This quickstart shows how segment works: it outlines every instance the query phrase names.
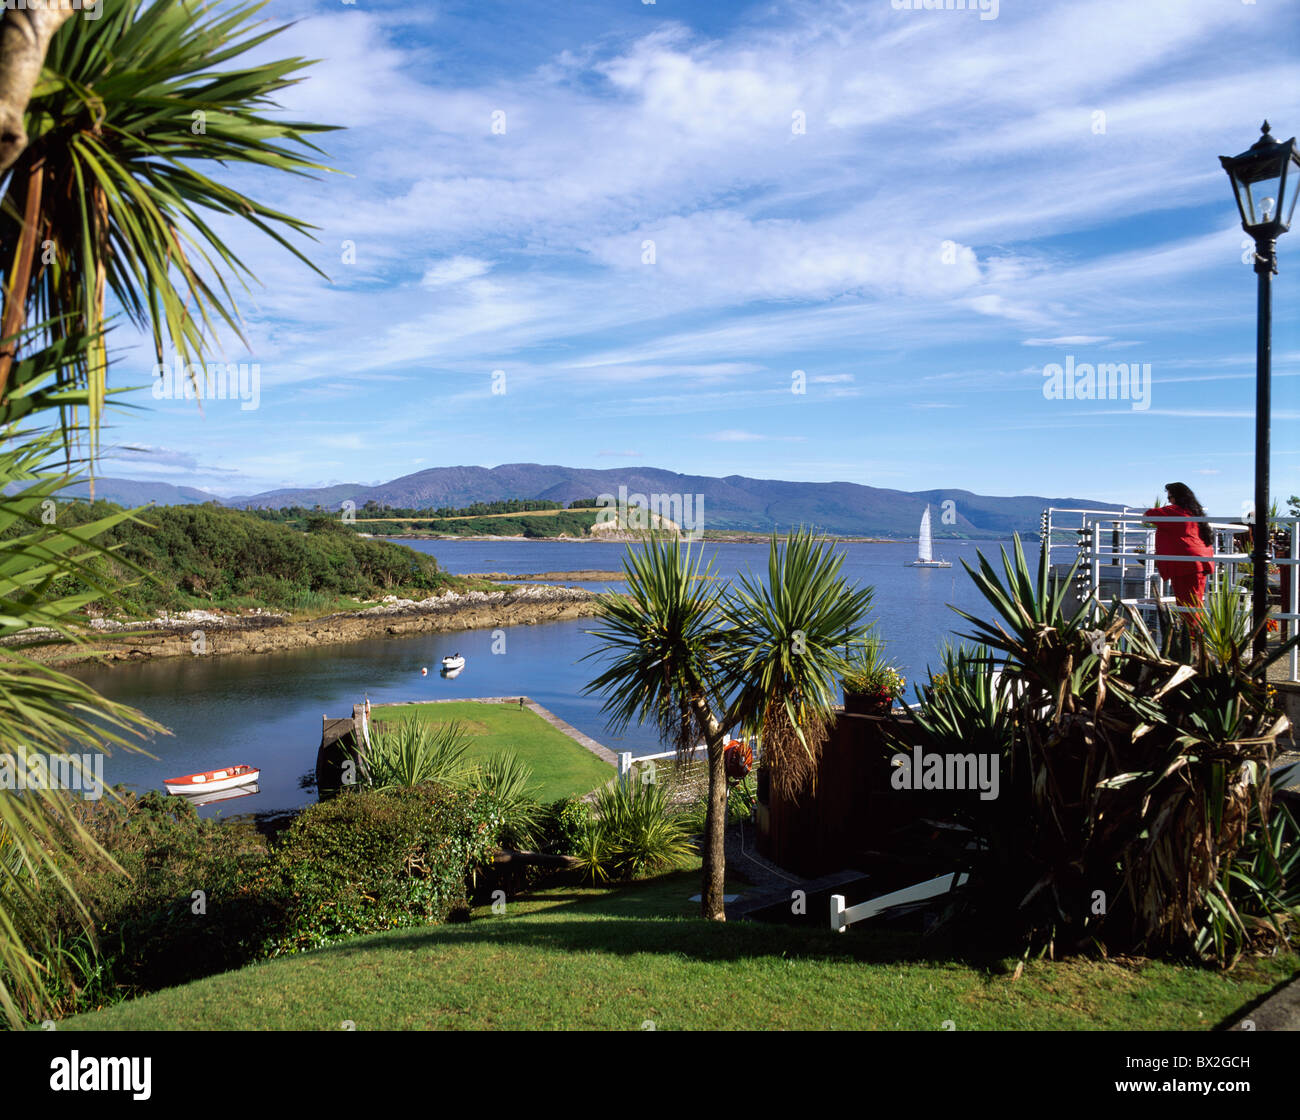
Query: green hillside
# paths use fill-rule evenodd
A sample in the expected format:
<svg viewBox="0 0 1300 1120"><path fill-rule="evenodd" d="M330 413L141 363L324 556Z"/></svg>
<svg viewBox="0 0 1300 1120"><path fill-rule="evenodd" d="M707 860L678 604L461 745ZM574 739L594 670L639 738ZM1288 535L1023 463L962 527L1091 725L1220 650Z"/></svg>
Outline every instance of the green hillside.
<svg viewBox="0 0 1300 1120"><path fill-rule="evenodd" d="M258 607L290 612L314 611L397 593L422 598L446 589L466 587L468 582L441 571L435 558L389 542L363 539L333 516L316 516L300 529L243 511L205 504L148 508L98 538L115 555L93 561L103 587L118 587L135 580L112 600L100 597L89 608L103 613L136 617L164 610ZM59 504L57 515L60 525L76 527L119 508L108 502ZM65 578L59 590L71 593L96 589Z"/></svg>

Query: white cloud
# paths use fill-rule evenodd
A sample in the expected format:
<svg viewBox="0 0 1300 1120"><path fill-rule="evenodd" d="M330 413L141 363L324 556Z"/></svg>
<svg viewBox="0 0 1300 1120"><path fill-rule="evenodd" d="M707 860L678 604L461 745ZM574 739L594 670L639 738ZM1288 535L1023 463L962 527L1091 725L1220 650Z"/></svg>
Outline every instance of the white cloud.
<svg viewBox="0 0 1300 1120"><path fill-rule="evenodd" d="M467 256L457 255L440 261L428 268L421 281L422 287L435 288L455 285L484 275L492 268L490 262Z"/></svg>

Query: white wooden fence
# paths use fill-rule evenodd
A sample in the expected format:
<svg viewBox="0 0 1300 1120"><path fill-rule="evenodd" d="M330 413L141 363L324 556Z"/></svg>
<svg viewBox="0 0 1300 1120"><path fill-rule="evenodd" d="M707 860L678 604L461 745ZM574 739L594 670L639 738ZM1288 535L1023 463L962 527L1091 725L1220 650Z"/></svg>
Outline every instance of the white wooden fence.
<svg viewBox="0 0 1300 1120"><path fill-rule="evenodd" d="M921 901L946 893L955 886L962 886L969 877L964 873L953 883L955 873L949 873L846 908L844 895L832 895L830 906L830 927L837 932L845 932L850 924L871 918L891 907L906 903Z"/></svg>

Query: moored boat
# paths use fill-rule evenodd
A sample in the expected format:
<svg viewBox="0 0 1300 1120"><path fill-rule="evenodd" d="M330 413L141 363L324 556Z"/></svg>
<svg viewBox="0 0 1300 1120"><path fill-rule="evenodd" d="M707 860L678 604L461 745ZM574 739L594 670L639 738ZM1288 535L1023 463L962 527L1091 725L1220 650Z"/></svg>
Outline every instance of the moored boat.
<svg viewBox="0 0 1300 1120"><path fill-rule="evenodd" d="M442 671L447 672L460 670L465 667L466 661L463 656L458 653L456 654L442 658Z"/></svg>
<svg viewBox="0 0 1300 1120"><path fill-rule="evenodd" d="M163 783L170 794L187 794L204 793L234 788L258 781L260 769L243 764L166 779Z"/></svg>

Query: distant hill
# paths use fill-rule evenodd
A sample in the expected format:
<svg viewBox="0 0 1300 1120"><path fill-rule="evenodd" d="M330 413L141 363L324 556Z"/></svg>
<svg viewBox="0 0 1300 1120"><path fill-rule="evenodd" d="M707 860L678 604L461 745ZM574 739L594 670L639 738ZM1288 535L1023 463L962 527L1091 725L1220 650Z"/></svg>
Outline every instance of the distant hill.
<svg viewBox="0 0 1300 1120"><path fill-rule="evenodd" d="M703 495L704 528L711 531L741 530L763 532L807 525L833 534L915 538L925 504L931 504L935 537L989 538L1038 532L1042 510L1049 505L1118 510L1123 507L1082 498L1027 495L1007 497L987 496L956 488L909 492L843 482L815 483L756 479L735 475L722 478L688 475L655 468L584 469L534 464L510 464L492 468L465 466L426 469L377 486L341 484L319 489L282 489L226 500L226 504L245 508L298 506L336 509L347 499L361 506L368 501L400 508L466 507L474 503L511 499L544 499L566 503L604 494L617 495L623 486L629 493ZM943 521L944 501L951 501L952 524Z"/></svg>
<svg viewBox="0 0 1300 1120"><path fill-rule="evenodd" d="M159 505L184 505L211 502L224 503L222 497L194 488L158 482L102 477L96 477L94 481L94 494L96 499L109 501L127 507L141 506L152 502ZM59 496L67 498L85 498L89 496L90 488L88 482L80 482L66 488Z"/></svg>

